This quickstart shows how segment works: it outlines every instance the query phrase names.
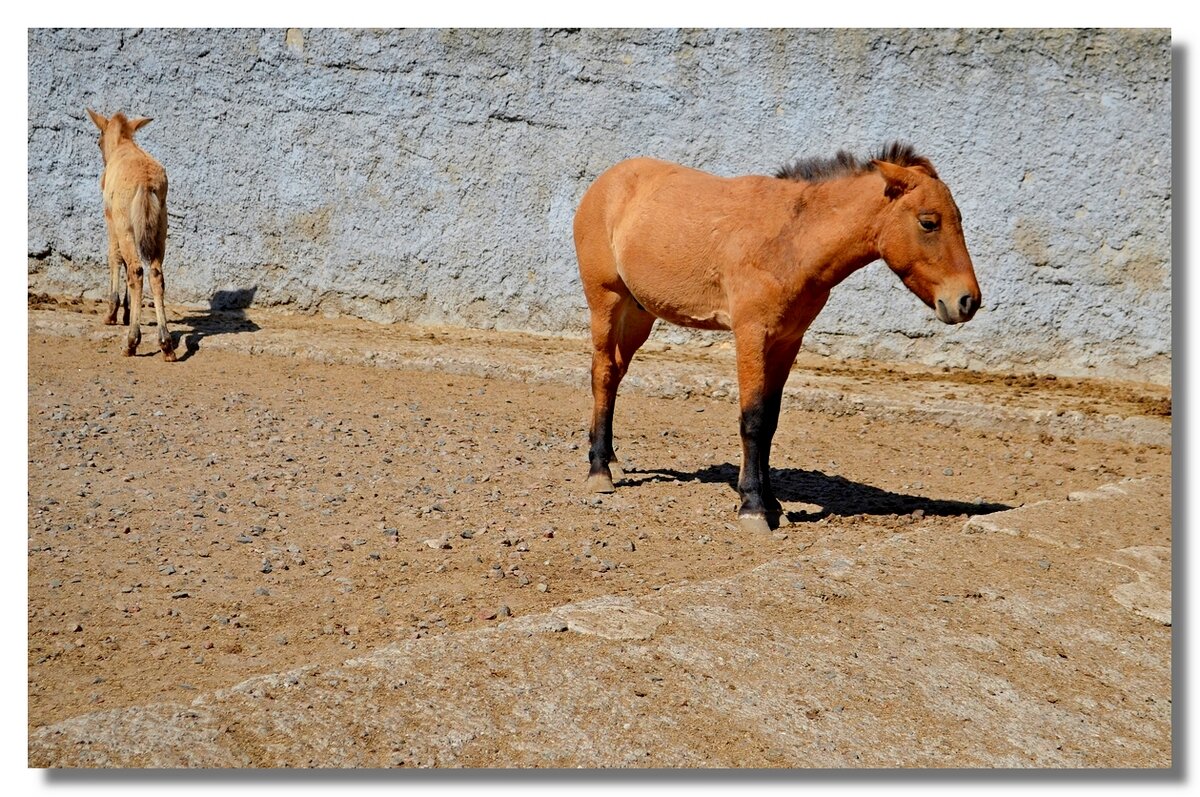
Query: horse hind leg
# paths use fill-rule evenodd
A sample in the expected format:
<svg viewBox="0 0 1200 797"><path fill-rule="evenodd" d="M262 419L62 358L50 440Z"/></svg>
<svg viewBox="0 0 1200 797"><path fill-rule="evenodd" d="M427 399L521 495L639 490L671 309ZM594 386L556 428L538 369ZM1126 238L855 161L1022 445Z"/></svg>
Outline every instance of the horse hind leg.
<svg viewBox="0 0 1200 797"><path fill-rule="evenodd" d="M175 342L167 326L165 307L165 281L162 269L162 257L155 257L150 264L150 283L155 305L156 318L160 348L166 361L171 362L176 361L175 348Z"/></svg>
<svg viewBox="0 0 1200 797"><path fill-rule="evenodd" d="M592 325L593 351L591 378L593 401L593 410L589 435L589 458L590 468L586 486L593 492L609 493L614 491L614 473L620 479L620 470L616 466L613 445L613 422L617 390L635 353L649 336L655 317L640 307L631 295L607 292L592 303Z"/></svg>
<svg viewBox="0 0 1200 797"><path fill-rule="evenodd" d="M122 254L126 264L126 272L129 297L127 301L127 308L130 313L129 326L126 343L125 356L131 356L135 354L141 338L140 321L143 292L143 275L144 271L132 233L127 232L121 236L120 243Z"/></svg>

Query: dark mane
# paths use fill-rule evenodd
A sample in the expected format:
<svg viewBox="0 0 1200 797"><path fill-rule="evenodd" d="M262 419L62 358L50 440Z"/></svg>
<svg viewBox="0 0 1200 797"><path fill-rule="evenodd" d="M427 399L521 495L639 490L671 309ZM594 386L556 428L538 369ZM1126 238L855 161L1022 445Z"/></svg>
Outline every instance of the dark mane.
<svg viewBox="0 0 1200 797"><path fill-rule="evenodd" d="M775 174L776 178L809 182L819 182L843 176L849 176L875 170L872 160L881 160L900 166L922 168L937 180L937 173L930 161L917 153L912 145L904 142L895 141L882 147L876 155L865 160L861 160L852 154L840 149L833 158L806 158L798 159L780 168Z"/></svg>

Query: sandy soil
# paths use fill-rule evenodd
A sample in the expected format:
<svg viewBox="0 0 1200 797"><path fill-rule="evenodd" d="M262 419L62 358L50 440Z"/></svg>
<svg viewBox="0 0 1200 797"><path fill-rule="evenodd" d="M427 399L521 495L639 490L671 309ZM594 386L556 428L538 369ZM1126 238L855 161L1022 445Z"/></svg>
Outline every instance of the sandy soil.
<svg viewBox="0 0 1200 797"><path fill-rule="evenodd" d="M98 710L176 701L300 664L332 665L395 641L456 634L598 596L648 596L666 587L731 576L808 549L859 544L916 528L958 535L966 520L1130 478L1170 479L1170 392L1152 385L970 373L801 359L790 382L796 389L875 396L853 412L820 412L797 398L784 411L774 448L775 486L791 521L770 536L748 536L736 527L737 413L728 386L732 371L728 346L685 349L650 342L618 404L615 437L626 476L612 497L586 494L587 342L498 333L419 329L250 311L228 315L181 311L171 316L184 355L179 363L162 362L145 331L139 357L121 357L122 327L101 327L98 304L31 299L29 336L28 681L30 730ZM936 403L972 405L983 424L936 422L921 413ZM702 374L707 390L663 390L654 373ZM1113 440L1120 422L1137 423L1158 443ZM1075 433L1049 434L1041 420L1075 413Z"/></svg>

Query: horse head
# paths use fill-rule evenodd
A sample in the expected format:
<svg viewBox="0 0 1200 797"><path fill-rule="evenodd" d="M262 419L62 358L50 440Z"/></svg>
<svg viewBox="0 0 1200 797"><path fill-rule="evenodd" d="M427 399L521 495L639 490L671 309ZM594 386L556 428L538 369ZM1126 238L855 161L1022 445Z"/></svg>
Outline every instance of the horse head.
<svg viewBox="0 0 1200 797"><path fill-rule="evenodd" d="M101 134L98 142L105 164L118 145L124 141L132 141L134 133L153 119L144 117L129 120L124 114L119 112L108 118L88 108L87 112Z"/></svg>
<svg viewBox="0 0 1200 797"><path fill-rule="evenodd" d="M873 160L873 164L883 178L888 205L881 219L877 241L880 256L910 290L935 312L938 318L946 324L962 323L971 319L981 305L981 294L964 238L961 215L949 190L932 169L922 164L903 166L881 160Z"/></svg>

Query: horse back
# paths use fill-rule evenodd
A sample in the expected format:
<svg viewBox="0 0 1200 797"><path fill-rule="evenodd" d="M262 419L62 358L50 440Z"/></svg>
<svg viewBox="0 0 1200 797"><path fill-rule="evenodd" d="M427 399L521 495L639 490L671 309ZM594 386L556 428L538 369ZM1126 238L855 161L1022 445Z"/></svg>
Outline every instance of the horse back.
<svg viewBox="0 0 1200 797"><path fill-rule="evenodd" d="M647 310L675 324L702 328L728 328L730 323L730 292L772 237L777 236L790 219L789 204L782 191L783 181L761 176L725 178L664 161L640 158L620 162L599 177L585 195L576 218L576 237L585 285L588 279L580 238L604 241L612 270Z"/></svg>
<svg viewBox="0 0 1200 797"><path fill-rule="evenodd" d="M161 259L165 248L167 225L166 202L168 183L165 170L158 161L130 141L117 148L105 168L101 182L106 214L117 231L127 231L132 234L142 256L148 260Z"/></svg>

